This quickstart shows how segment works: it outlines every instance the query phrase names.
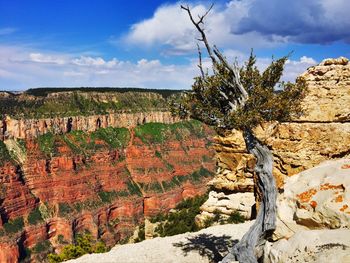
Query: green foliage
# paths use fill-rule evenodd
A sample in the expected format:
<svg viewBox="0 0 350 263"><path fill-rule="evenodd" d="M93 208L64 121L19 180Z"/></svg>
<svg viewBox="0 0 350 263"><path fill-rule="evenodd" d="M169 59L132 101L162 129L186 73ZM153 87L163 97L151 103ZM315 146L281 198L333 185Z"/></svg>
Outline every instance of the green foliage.
<svg viewBox="0 0 350 263"><path fill-rule="evenodd" d="M43 88L39 89L31 89L20 95L16 95L9 93L9 96L0 99L0 114L6 114L17 117L38 118L58 116L70 116L100 114L107 114L111 112L125 111L140 112L155 110L166 110L168 107L167 101L169 96L181 92L174 90L158 90L126 88L50 88Z"/></svg>
<svg viewBox="0 0 350 263"><path fill-rule="evenodd" d="M157 123L148 123L135 127L135 136L140 138L144 143L155 144L162 143L170 139L178 140L180 141L187 138L191 136L195 136L199 138L205 137L206 135L203 125L198 121L194 120L184 121L171 124Z"/></svg>
<svg viewBox="0 0 350 263"><path fill-rule="evenodd" d="M118 196L117 192L114 191L110 192L105 191L102 191L98 192L98 194L100 198L103 203L112 203L113 200Z"/></svg>
<svg viewBox="0 0 350 263"><path fill-rule="evenodd" d="M259 124L266 121L288 121L293 117L297 117L303 112L300 103L306 93L305 82L301 79L297 79L296 84L280 81L283 71L284 66L287 60L287 56L273 61L262 74L255 65L256 59L252 53L246 64L239 69L237 65L229 65L225 58L216 50L213 63L213 75L207 72L196 78L192 87L192 91L185 94L179 99L172 102L174 113L178 114L182 117L190 116L216 128L220 130L230 130L234 128L242 130L250 130ZM244 88L245 92L240 91Z"/></svg>
<svg viewBox="0 0 350 263"><path fill-rule="evenodd" d="M155 155L156 157L161 159L162 157L161 153L159 151L155 151Z"/></svg>
<svg viewBox="0 0 350 263"><path fill-rule="evenodd" d="M40 253L49 251L52 247L52 246L49 240L45 240L45 241L40 242L35 245L33 249L33 252L36 253Z"/></svg>
<svg viewBox="0 0 350 263"><path fill-rule="evenodd" d="M241 223L245 222L245 218L237 211L234 211L229 217L227 220L227 223L234 224Z"/></svg>
<svg viewBox="0 0 350 263"><path fill-rule="evenodd" d="M6 162L12 162L12 160L11 156L8 151L6 147L6 146L3 141L0 141L0 165L2 165Z"/></svg>
<svg viewBox="0 0 350 263"><path fill-rule="evenodd" d="M75 244L72 244L65 246L60 254L49 254L48 257L50 263L53 263L65 261L71 259L77 258L85 254L96 253L102 253L107 252L107 248L103 242L97 242L93 241L92 237L89 233L84 235L78 235L76 239Z"/></svg>
<svg viewBox="0 0 350 263"><path fill-rule="evenodd" d="M32 225L36 225L38 223L43 221L42 215L41 214L39 209L38 207L33 210L32 210L28 216L28 222Z"/></svg>
<svg viewBox="0 0 350 263"><path fill-rule="evenodd" d="M135 136L139 137L143 142L148 143L162 143L165 139L165 133L167 129L167 125L162 123L146 123L146 124L135 127Z"/></svg>
<svg viewBox="0 0 350 263"><path fill-rule="evenodd" d="M104 141L113 148L125 148L128 144L130 140L130 134L128 129L126 128L118 128L109 127L105 128L101 128L94 132L91 136L100 139Z"/></svg>
<svg viewBox="0 0 350 263"><path fill-rule="evenodd" d="M55 152L54 145L55 147L55 135L50 132L49 132L42 135L38 136L37 141L38 139L39 146L41 151L47 155L49 156L51 154Z"/></svg>
<svg viewBox="0 0 350 263"><path fill-rule="evenodd" d="M136 239L133 241L136 243L140 242L144 240L145 240L145 225L144 223L140 225L138 229L138 235Z"/></svg>
<svg viewBox="0 0 350 263"><path fill-rule="evenodd" d="M154 223L158 222L159 224L156 230L157 234L162 237L175 235L187 232L191 232L199 230L195 223L195 217L200 211L200 207L207 199L207 194L202 196L198 196L193 198L186 199L184 200L176 206L176 211L169 213L165 215L158 215L150 219L151 222Z"/></svg>
<svg viewBox="0 0 350 263"><path fill-rule="evenodd" d="M61 217L65 217L71 213L73 212L73 210L69 204L63 203L59 203L59 216Z"/></svg>
<svg viewBox="0 0 350 263"><path fill-rule="evenodd" d="M127 183L127 187L130 194L131 195L135 195L142 196L142 193L139 187L134 181L130 180Z"/></svg>
<svg viewBox="0 0 350 263"><path fill-rule="evenodd" d="M17 217L16 219L12 220L11 220L3 225L4 228L7 234L11 234L16 233L21 230L23 229L24 225L23 217Z"/></svg>

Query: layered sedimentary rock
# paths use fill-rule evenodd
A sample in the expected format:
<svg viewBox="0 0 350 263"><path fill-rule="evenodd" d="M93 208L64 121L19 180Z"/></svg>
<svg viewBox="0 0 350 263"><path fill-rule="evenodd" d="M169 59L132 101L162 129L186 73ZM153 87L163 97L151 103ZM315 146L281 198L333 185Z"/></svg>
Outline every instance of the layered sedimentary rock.
<svg viewBox="0 0 350 263"><path fill-rule="evenodd" d="M279 189L283 189L285 179L304 170L312 167L326 160L350 156L350 63L348 59L342 57L337 59L327 59L318 65L310 68L301 76L306 82L308 90L307 96L302 102L305 114L299 119L284 123L266 123L254 129L256 136L272 150L274 158L274 167L273 171ZM234 131L226 137L216 137L214 147L217 153L218 169L216 176L210 183L215 191L230 194L254 191L254 174L253 170L255 162L253 156L246 151L242 132ZM203 212L209 212L216 207L203 205Z"/></svg>
<svg viewBox="0 0 350 263"><path fill-rule="evenodd" d="M0 130L1 138L18 138L22 139L31 138L50 132L57 134L63 134L75 130L79 130L87 132L93 132L100 128L113 127L134 127L141 124L153 122L165 123L167 124L179 121L179 118L172 116L170 112L166 111L152 111L148 112L122 113L124 112L107 114L83 116L59 117L32 119L23 118L17 119L9 116L5 116L0 124Z"/></svg>
<svg viewBox="0 0 350 263"><path fill-rule="evenodd" d="M28 137L24 140L6 139L4 144L11 145L13 161L6 161L0 169L0 177L2 190L0 198L0 245L7 248L0 252L0 258L12 262L25 257L29 248L32 252L32 259L41 260L42 253L38 252L45 245L49 245L48 250L41 252L59 252L63 246L71 242L76 234L88 231L94 239L98 239L110 246L129 237L137 226L143 222L145 217L153 216L161 212L165 212L172 208L182 200L205 192L208 180L212 178L215 164L213 159L214 151L208 147L211 143L209 139L213 132L196 122L185 122L168 125L160 123L147 124L131 128L100 128L95 132L73 131L69 133L56 135L51 132L37 137ZM19 155L26 158L15 158Z"/></svg>

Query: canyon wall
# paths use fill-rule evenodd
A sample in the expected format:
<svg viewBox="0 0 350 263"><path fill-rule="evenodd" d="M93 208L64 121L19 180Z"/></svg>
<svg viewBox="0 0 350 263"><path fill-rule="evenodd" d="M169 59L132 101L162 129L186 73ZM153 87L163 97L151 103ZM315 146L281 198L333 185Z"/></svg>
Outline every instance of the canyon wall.
<svg viewBox="0 0 350 263"><path fill-rule="evenodd" d="M76 122L68 133L59 132L55 134L51 131L40 135L45 129L37 131L32 127L37 127L45 120L27 121L27 129L21 130L20 125L11 125L19 122L11 120L6 124L19 132L16 136L8 136L2 143L9 151L11 159L0 158L0 262L16 262L20 259L29 258L35 261L44 261L48 252L58 252L75 238L77 234L87 231L96 239L101 240L109 246L122 242L132 235L135 228L144 222L144 218L168 211L185 198L206 193L206 183L212 178L215 169L214 152L210 147L213 131L196 121L189 121L166 124L175 120L167 113L140 114L131 115L124 115L117 120L113 117L108 117L108 122L100 116L80 117L75 117ZM112 123L116 126L126 123L127 128L119 128L108 126ZM101 117L101 126L98 130L94 122ZM148 121L161 121L166 123L142 123ZM133 127L139 121L141 125ZM63 132L66 124L62 124Z"/></svg>
<svg viewBox="0 0 350 263"><path fill-rule="evenodd" d="M255 135L273 151L274 163L273 173L277 182L277 186L282 192L285 179L304 170L311 168L326 160L350 156L350 64L348 59L342 57L337 59L327 59L318 65L309 68L301 77L305 79L308 89L308 94L302 103L305 113L301 118L285 123L265 123L255 129ZM202 217L210 216L216 210L229 214L235 210L239 211L248 218L253 214L252 207L255 198L259 198L256 192L254 197L255 183L254 166L256 161L246 150L245 143L241 132L235 131L225 137L216 137L214 143L218 165L218 171L214 179L209 183L215 190L210 193L209 199L202 207Z"/></svg>
<svg viewBox="0 0 350 263"><path fill-rule="evenodd" d="M179 121L179 118L172 116L170 112L166 111L147 111L149 112L123 113L124 112L97 115L81 116L59 117L32 119L23 118L17 119L5 115L0 125L0 139L2 140L10 138L21 138L19 139L33 138L46 133L50 131L55 134L63 134L75 130L79 130L87 132L93 132L100 128L113 127L134 127L141 124L153 122L157 122L169 124Z"/></svg>

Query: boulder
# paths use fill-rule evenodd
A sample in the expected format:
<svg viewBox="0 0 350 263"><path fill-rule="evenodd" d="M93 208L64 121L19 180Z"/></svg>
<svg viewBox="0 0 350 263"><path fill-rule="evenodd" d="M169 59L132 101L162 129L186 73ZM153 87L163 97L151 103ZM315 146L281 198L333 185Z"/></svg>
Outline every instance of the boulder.
<svg viewBox="0 0 350 263"><path fill-rule="evenodd" d="M278 209L277 214L277 228L274 234L274 239L288 238L301 229L323 229L350 228L350 159L341 159L334 161L327 161L318 166L295 175L287 179L284 188L284 192L278 196L277 205Z"/></svg>

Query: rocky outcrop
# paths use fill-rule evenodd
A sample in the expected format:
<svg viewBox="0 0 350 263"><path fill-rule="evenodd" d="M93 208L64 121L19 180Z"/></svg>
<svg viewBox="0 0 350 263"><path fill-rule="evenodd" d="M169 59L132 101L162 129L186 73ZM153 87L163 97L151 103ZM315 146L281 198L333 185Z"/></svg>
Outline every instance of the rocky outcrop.
<svg viewBox="0 0 350 263"><path fill-rule="evenodd" d="M349 173L350 165L350 159L343 159L335 161L327 161L318 166L295 175L287 179L284 188L284 192L279 195L277 203L278 212L277 215L277 228L272 236L277 242L267 244L265 247L265 262L269 263L290 262L348 262L350 258L350 211L349 207L350 203L350 197L349 193L350 181Z"/></svg>
<svg viewBox="0 0 350 263"><path fill-rule="evenodd" d="M306 114L299 119L300 121L315 122L341 122L350 121L350 112L349 108L350 102L349 85L350 87L350 64L348 59L343 57L336 59L327 59L323 61L318 65L309 68L301 77L307 81L309 91L307 97L303 100L303 105L306 110Z"/></svg>
<svg viewBox="0 0 350 263"><path fill-rule="evenodd" d="M301 118L285 123L266 123L254 129L256 136L272 150L274 157L274 167L273 172L280 192L284 187L284 183L287 178L302 171L313 167L326 160L346 157L350 155L350 63L348 59L342 57L337 59L327 59L317 66L311 67L301 76L306 82L308 90L307 96L302 103L305 113ZM214 148L216 152L218 169L215 178L209 183L215 192L229 194L254 192L254 177L253 168L255 164L254 158L246 150L242 132L234 131L225 137L216 137L214 141ZM204 213L210 212L205 204L203 208ZM255 193L258 199L259 194ZM213 206L210 210L216 209Z"/></svg>
<svg viewBox="0 0 350 263"><path fill-rule="evenodd" d="M277 228L274 234L274 239L289 238L297 231L307 229L327 229L350 228L350 179L349 175L350 171L350 159L342 159L335 161L327 161L318 166L295 175L287 179L284 188L284 192L279 195L277 203L278 210L277 219L278 219Z"/></svg>

